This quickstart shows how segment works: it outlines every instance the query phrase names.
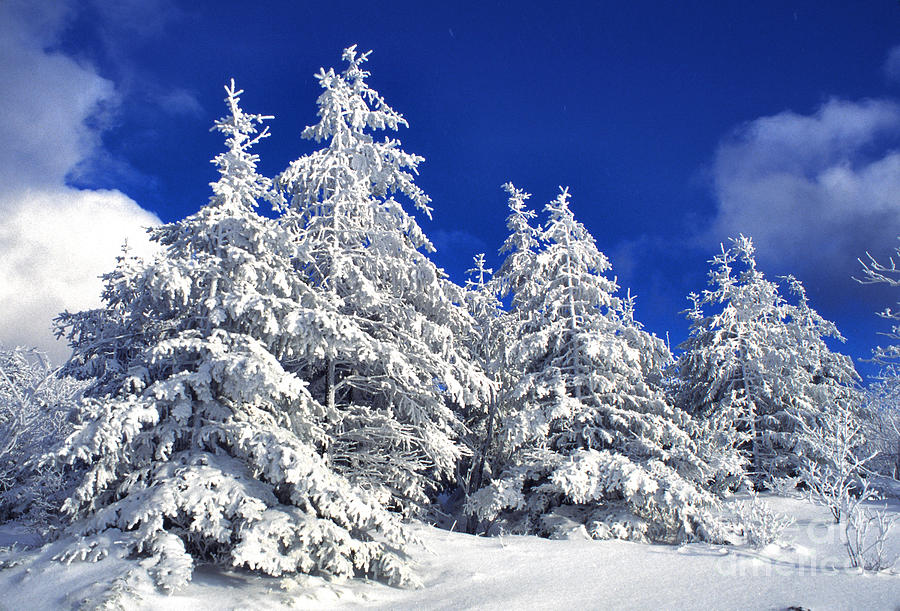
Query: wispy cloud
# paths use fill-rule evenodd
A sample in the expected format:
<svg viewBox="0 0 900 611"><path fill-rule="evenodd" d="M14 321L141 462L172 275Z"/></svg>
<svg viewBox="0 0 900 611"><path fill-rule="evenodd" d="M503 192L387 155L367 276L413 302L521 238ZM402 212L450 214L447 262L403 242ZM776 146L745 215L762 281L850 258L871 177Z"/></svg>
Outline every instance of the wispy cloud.
<svg viewBox="0 0 900 611"><path fill-rule="evenodd" d="M707 239L718 241L742 233L753 236L760 258L780 272L792 272L819 289L825 299L845 299L851 275L858 272L857 258L869 250L876 254L890 251L900 230L900 153L892 149L900 135L900 106L888 100L866 100L858 102L831 99L810 115L787 112L757 119L740 127L720 143L713 165L714 187L719 209Z"/></svg>
<svg viewBox="0 0 900 611"><path fill-rule="evenodd" d="M118 191L79 190L65 185L66 173L101 149L97 122L86 123L98 110L116 105L119 96L113 83L99 76L90 66L49 50L70 14L67 4L11 0L0 4L0 62L4 76L0 98L0 130L4 135L4 146L0 148L0 213L4 217L0 232L0 343L36 346L47 351L58 361L69 351L51 335L51 319L64 308L79 309L97 305L102 284L97 276L112 269L124 239L140 254L151 250L143 228L160 220Z"/></svg>
<svg viewBox="0 0 900 611"><path fill-rule="evenodd" d="M899 45L892 48L889 52L883 67L885 77L890 81L896 83L900 83L900 45Z"/></svg>
<svg viewBox="0 0 900 611"><path fill-rule="evenodd" d="M439 229L429 233L429 236L438 253L442 253L453 256L461 256L469 259L480 252L485 252L486 245L484 241L470 232L462 230L447 230Z"/></svg>
<svg viewBox="0 0 900 611"><path fill-rule="evenodd" d="M117 89L130 105L139 105L169 115L197 115L202 113L202 108L195 94L188 89L175 87L161 80L158 75L146 69L142 62L135 60L135 56L158 42L164 37L168 28L187 17L187 13L172 0L81 0L85 12L90 18L85 26L96 43L93 52L108 72L108 76L116 81Z"/></svg>
<svg viewBox="0 0 900 611"><path fill-rule="evenodd" d="M203 108L197 99L194 94L184 89L175 89L159 95L156 101L162 109L169 114L176 115L182 114L186 115L199 116L203 115Z"/></svg>

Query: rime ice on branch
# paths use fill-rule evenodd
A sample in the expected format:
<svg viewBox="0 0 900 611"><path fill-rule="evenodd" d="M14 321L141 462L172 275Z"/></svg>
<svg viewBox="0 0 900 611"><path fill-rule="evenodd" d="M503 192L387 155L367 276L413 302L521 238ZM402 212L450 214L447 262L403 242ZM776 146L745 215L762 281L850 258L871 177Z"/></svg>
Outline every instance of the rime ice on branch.
<svg viewBox="0 0 900 611"><path fill-rule="evenodd" d="M834 324L822 318L809 304L802 284L791 276L782 278L797 302L792 304L780 294L778 284L766 279L756 265L752 240L741 235L711 261L710 289L690 296L693 306L688 312L692 330L678 363L680 382L679 405L704 422L710 447L726 456L734 448L745 456L751 479L759 484L769 483L775 478L798 475L805 461L828 461L807 435L800 435L803 429L821 430L833 410L846 410L850 416L858 412L857 374L850 358L830 350L823 338L843 339ZM741 479L743 467L731 463L728 476Z"/></svg>
<svg viewBox="0 0 900 611"><path fill-rule="evenodd" d="M583 523L591 536L657 540L716 539L722 535L721 525L711 512L717 501L701 488L708 471L686 429L691 420L667 402L662 387L662 368L671 358L664 343L646 332L633 320L631 299L614 296L619 286L604 275L612 267L584 226L573 218L567 189L545 207L550 219L539 233L531 229L524 202L528 195L508 185L511 212L508 225L512 233L504 248L509 253L495 280L512 294L512 307L505 320L508 346L505 365L509 373L501 394L502 417L495 479L469 499L469 507L481 520L501 520L510 528L554 536L559 524Z"/></svg>
<svg viewBox="0 0 900 611"><path fill-rule="evenodd" d="M400 524L372 495L334 470L327 457L330 414L292 370L297 362L322 354L334 343L333 306L297 273L312 261L310 253L278 222L255 214L259 199L278 201L269 180L256 173L257 157L248 149L267 134L257 129L266 117L243 113L233 84L226 88L229 113L214 126L226 136L227 151L213 160L220 173L208 205L184 220L152 229L152 238L165 248L152 262L123 257L117 269L106 276L101 309L61 316L60 325L75 351L66 371L94 381L79 414L82 423L52 459L58 464L86 465L87 472L63 508L72 518L71 531L85 537L67 556L101 555L107 531L114 529L132 552L151 557L151 571L164 589L174 589L189 579L196 560L249 568L274 575L298 571L338 575L369 574L397 584L412 580L397 551L407 539Z"/></svg>
<svg viewBox="0 0 900 611"><path fill-rule="evenodd" d="M422 158L402 151L398 139L375 140L371 132L405 126L407 122L366 82L370 74L361 68L368 57L351 47L343 52L347 67L342 73L323 69L316 75L323 90L318 100L318 123L304 129L303 137L324 143L324 147L293 162L276 181L288 198L286 218L311 258L302 271L313 290L330 304L334 317L328 321L338 337L319 352L297 362L295 373L308 382L311 393L337 418L329 424L331 462L351 480L376 491L384 503L407 512L417 512L452 478L464 448L458 440L466 429L459 415L463 410L482 409L492 388L475 357L460 339L472 335L473 320L464 307L465 292L449 280L422 251L434 250L421 228L394 196L401 195L430 217L429 197L413 181Z"/></svg>

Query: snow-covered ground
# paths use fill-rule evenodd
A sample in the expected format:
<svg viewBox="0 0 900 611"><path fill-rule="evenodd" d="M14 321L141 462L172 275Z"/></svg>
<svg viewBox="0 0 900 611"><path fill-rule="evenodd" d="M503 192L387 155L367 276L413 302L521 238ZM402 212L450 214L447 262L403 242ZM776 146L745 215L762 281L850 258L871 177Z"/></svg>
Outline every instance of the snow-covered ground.
<svg viewBox="0 0 900 611"><path fill-rule="evenodd" d="M297 608L484 609L786 609L794 605L816 611L827 609L897 610L900 605L900 562L893 571L865 573L849 568L840 527L831 524L828 510L796 498L766 497L773 508L796 519L784 534L790 544L757 550L744 546L715 546L700 543L680 546L645 545L620 541L550 540L524 536L478 537L422 526L417 529L426 546L413 552L414 561L425 587L417 590L401 590L362 580L335 582L313 577L267 578L243 572L199 569L188 588L169 596L156 591L137 562L111 556L97 563L77 562L67 565L49 560L60 548L62 541L40 551L0 555L20 563L0 572L0 609L7 611L96 607L138 609L274 609ZM0 534L1 547L26 536L7 525ZM900 532L898 528L889 541L892 552L900 555Z"/></svg>

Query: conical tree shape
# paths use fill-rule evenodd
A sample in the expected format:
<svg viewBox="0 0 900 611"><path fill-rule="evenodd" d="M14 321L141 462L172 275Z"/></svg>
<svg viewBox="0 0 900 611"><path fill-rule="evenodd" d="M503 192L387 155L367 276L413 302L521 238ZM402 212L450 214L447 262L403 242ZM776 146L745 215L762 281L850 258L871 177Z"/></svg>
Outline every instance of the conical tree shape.
<svg viewBox="0 0 900 611"><path fill-rule="evenodd" d="M721 526L710 512L716 500L699 486L709 471L685 429L690 419L667 403L661 387L661 367L671 358L663 342L640 329L633 319L631 301L614 296L618 285L604 275L611 266L583 225L576 221L569 207L569 193L565 190L545 207L550 219L540 236L545 246L537 255L530 277L539 286L514 302L515 334L511 342L510 363L518 375L503 393L507 414L501 433L506 461L498 478L471 498L470 505L484 519L504 518L511 527L553 536L562 524L583 523L592 536L663 540L680 540L696 537L715 539L721 535Z"/></svg>
<svg viewBox="0 0 900 611"><path fill-rule="evenodd" d="M325 142L325 147L292 163L277 180L290 199L288 216L312 261L302 270L311 285L333 306L339 326L352 341L337 343L296 365L296 374L309 382L312 395L340 416L328 428L335 440L330 449L331 461L350 478L382 493L384 502L411 513L428 503L434 491L453 476L464 447L457 441L464 428L457 411L466 408L484 409L491 384L460 338L471 336L473 320L464 307L464 290L450 282L422 251L434 250L416 221L392 195L401 194L430 217L429 198L414 184L413 175L422 158L401 151L398 140L375 141L370 131L399 128L407 122L366 83L369 73L361 69L369 54L358 55L353 46L343 53L348 66L342 73L323 69L316 75L324 91L318 99L319 122L303 131L303 137Z"/></svg>
<svg viewBox="0 0 900 611"><path fill-rule="evenodd" d="M757 267L752 239L741 235L711 261L710 289L690 296L694 306L687 312L692 324L690 337L682 345L683 352L678 361L679 389L677 404L704 421L712 453L725 455L735 448L744 454L749 477L758 484L766 484L775 478L796 475L803 460L816 460L817 449L800 438L800 422L815 429L826 411L841 406L853 412L858 412L857 384L859 377L850 358L830 350L823 338L843 339L834 324L826 320L810 307L801 283L792 277L783 278L798 302L793 304L781 295L778 284L767 279ZM741 465L732 464L726 470L731 471L728 481L739 482Z"/></svg>
<svg viewBox="0 0 900 611"><path fill-rule="evenodd" d="M221 174L208 205L183 221L152 229L152 236L165 250L150 263L124 258L116 271L107 276L102 309L61 316L61 324L75 351L67 372L96 379L80 411L81 424L52 460L88 466L86 474L63 508L71 515L73 532L91 537L70 554L94 555L109 529L118 529L129 550L154 558L151 568L161 586L170 590L189 580L194 559L258 570L273 575L297 571L340 575L371 574L399 584L411 578L396 551L406 538L401 527L370 495L333 471L325 457L327 409L310 394L304 382L287 371L288 364L321 352L338 338L324 301L295 272L309 261L304 251L278 223L253 212L259 199L273 198L270 181L256 174L257 157L248 148L267 134L256 130L265 117L242 113L233 84L227 89L229 114L215 125L227 138L228 150L213 160Z"/></svg>

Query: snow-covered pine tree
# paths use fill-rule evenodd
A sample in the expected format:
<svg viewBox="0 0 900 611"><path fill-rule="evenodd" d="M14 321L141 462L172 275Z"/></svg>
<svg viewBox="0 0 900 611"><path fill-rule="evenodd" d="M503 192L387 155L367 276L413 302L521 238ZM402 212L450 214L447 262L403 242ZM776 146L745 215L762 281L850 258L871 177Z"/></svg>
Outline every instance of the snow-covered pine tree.
<svg viewBox="0 0 900 611"><path fill-rule="evenodd" d="M843 340L834 324L822 318L809 304L801 283L790 276L783 278L797 301L794 305L781 295L777 283L767 280L757 267L751 238L740 236L711 260L710 290L690 295L693 306L686 314L691 321L691 336L684 342L677 366L679 381L677 404L703 422L709 449L726 457L733 448L744 454L752 481L762 485L774 478L796 475L803 461L823 459L807 436L800 436L801 422L814 429L824 421L823 412L839 405L852 413L858 410L857 374L850 358L830 350L824 338ZM742 480L738 465L731 461L720 465L719 477L734 484Z"/></svg>
<svg viewBox="0 0 900 611"><path fill-rule="evenodd" d="M559 534L561 524L584 524L591 536L657 540L716 539L724 533L714 515L715 497L698 487L708 472L684 426L690 419L667 403L662 390L660 366L671 358L664 343L641 329L633 320L630 300L616 298L617 283L604 275L612 267L584 226L574 219L566 189L545 207L550 219L540 235L545 246L530 263L506 262L498 281L525 288L514 295L511 315L516 317L517 334L512 339L508 358L516 373L503 393L505 416L501 430L502 460L496 479L470 498L469 506L482 520L501 520L509 528L550 535ZM513 207L511 240L523 245L512 248L512 254L529 252L533 243L526 226L518 223L519 210ZM511 190L512 200L522 193Z"/></svg>
<svg viewBox="0 0 900 611"><path fill-rule="evenodd" d="M479 253L474 258L475 267L467 271L469 278L466 282L466 302L475 322L473 333L467 342L472 352L484 367L486 373L498 389L500 385L501 367L499 357L502 352L503 340L500 322L503 310L494 285L490 280L493 270L486 267L484 253ZM473 410L464 415L469 431L468 446L474 449L470 464L461 463L460 492L459 499L464 500L473 492L482 486L488 459L494 441L498 411L497 395L493 392L487 410ZM477 521L466 517L467 532L474 533Z"/></svg>
<svg viewBox="0 0 900 611"><path fill-rule="evenodd" d="M371 132L408 125L367 82L369 73L361 68L369 56L350 46L342 56L348 67L342 72L322 69L316 76L323 90L318 100L318 123L305 129L302 137L325 143L324 147L291 163L277 181L289 199L286 214L312 259L302 270L307 281L335 308L336 323L345 339L297 361L292 371L309 383L312 394L338 416L327 429L334 440L328 451L333 465L352 480L379 492L385 502L404 512L415 512L430 501L433 492L453 477L464 448L458 440L465 427L458 411L486 406L492 384L461 339L471 335L473 321L466 309L464 290L450 282L424 253L434 248L414 219L393 196L404 195L420 212L430 217L429 199L413 181L421 157L403 152L397 139L375 140Z"/></svg>
<svg viewBox="0 0 900 611"><path fill-rule="evenodd" d="M213 127L226 135L227 150L213 160L220 174L209 203L194 215L150 231L164 251L150 263L123 257L116 271L106 276L103 308L60 316L59 324L75 351L65 371L94 381L80 409L80 426L47 461L84 465L88 470L63 508L72 517L71 532L85 537L66 556L98 556L111 528L131 552L151 557L149 570L162 588L172 590L189 579L195 560L245 567L273 575L295 572L341 575L370 574L398 584L412 579L398 551L406 537L402 525L368 493L334 471L325 457L327 410L308 391L305 383L287 370L290 364L323 353L342 338L326 303L296 272L309 261L304 250L279 223L254 212L259 200L274 200L271 181L259 175L250 147L268 134L256 128L268 117L242 112L233 82L227 90L228 114Z"/></svg>
<svg viewBox="0 0 900 611"><path fill-rule="evenodd" d="M512 314L522 314L528 310L523 306L535 297L542 285L542 280L537 274L539 270L536 259L540 245L538 228L532 226L532 220L536 217L536 213L527 207L526 202L532 195L516 187L510 182L503 184L503 189L509 194L508 205L510 212L507 218L506 226L510 233L498 253L507 255L493 280L497 294L502 298L510 297L510 306L508 312Z"/></svg>
<svg viewBox="0 0 900 611"><path fill-rule="evenodd" d="M825 338L841 342L846 341L834 323L821 316L809 303L805 288L798 279L789 275L781 278L791 298L786 309L785 327L788 341L779 351L784 362L782 376L792 372L788 380L788 391L795 401L794 421L803 424L804 430L821 430L827 433L835 429L835 422L845 422L847 430L860 428L864 397L860 385L861 379L850 357L830 349ZM794 450L807 461L830 462L826 455L820 451L821 439L815 441L795 443ZM861 444L865 438L860 434L856 440Z"/></svg>
<svg viewBox="0 0 900 611"><path fill-rule="evenodd" d="M522 322L519 318L527 309L516 307L535 295L541 286L536 275L537 268L536 259L539 246L539 232L531 223L537 214L525 204L532 195L508 182L501 186L508 194L509 214L505 222L510 234L498 252L506 256L497 274L485 281L483 257L476 259L476 267L469 273L476 273L478 280L468 284L470 300L475 302L470 307L480 324L482 334L480 350L476 350L498 390L511 387L519 377L509 351L515 340L520 335ZM480 450L476 460L477 467L466 491L468 496L482 487L485 475L492 472L495 455L501 451L498 435L500 421L509 410L505 406L506 394L498 393L492 400L484 426L475 428L480 437ZM466 517L469 531L474 532L478 526L477 514ZM509 298L511 308L503 309L502 298Z"/></svg>

